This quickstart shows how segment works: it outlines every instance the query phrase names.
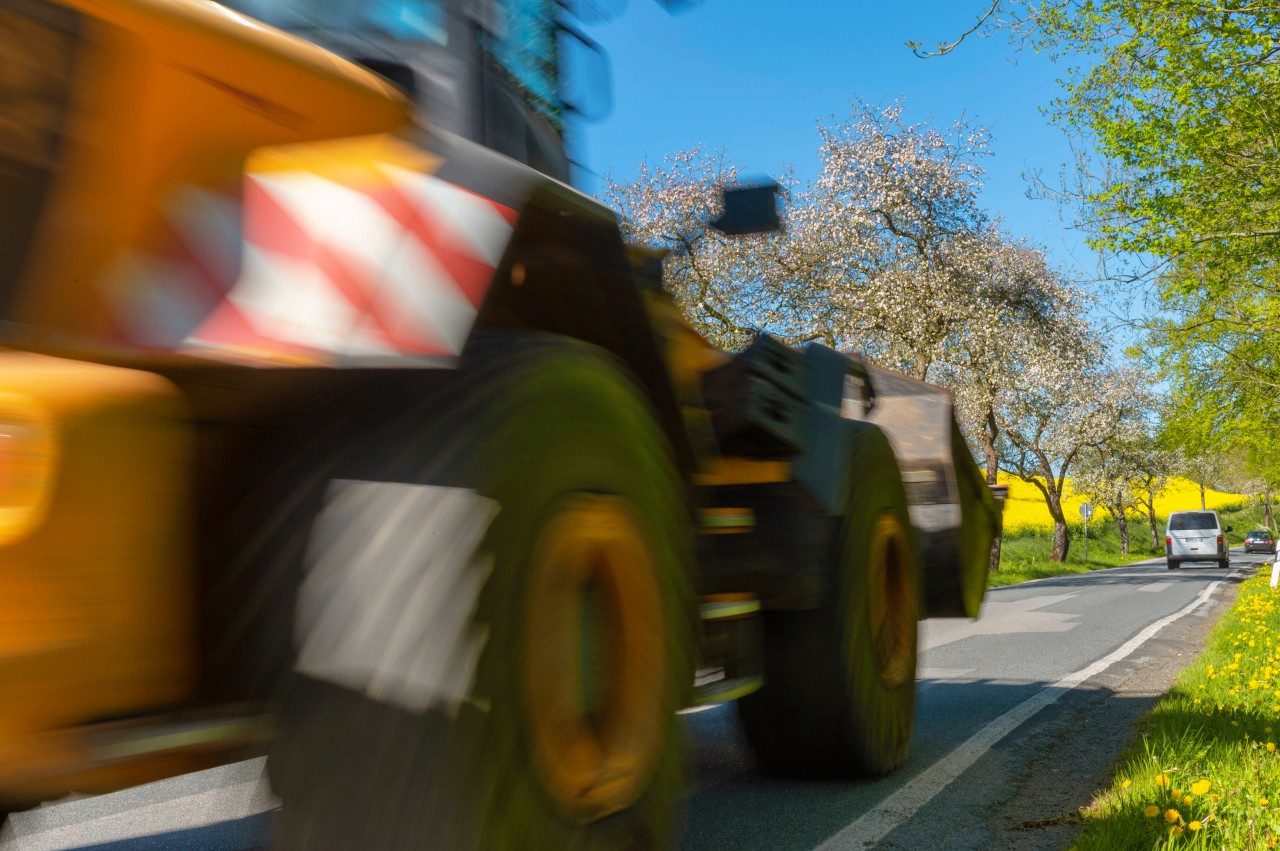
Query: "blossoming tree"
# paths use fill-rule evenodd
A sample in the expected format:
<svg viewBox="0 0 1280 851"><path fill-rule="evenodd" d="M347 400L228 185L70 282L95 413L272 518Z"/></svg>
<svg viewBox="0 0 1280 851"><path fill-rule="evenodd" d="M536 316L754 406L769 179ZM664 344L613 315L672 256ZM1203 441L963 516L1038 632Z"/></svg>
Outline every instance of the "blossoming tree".
<svg viewBox="0 0 1280 851"><path fill-rule="evenodd" d="M716 214L720 188L740 180L743 172L723 154L699 148L666 157L660 164L644 162L634 180L618 183L607 176L603 199L621 213L626 238L667 252L664 262L665 285L697 329L715 343L728 348L744 347L758 330L771 333L790 343L819 340L833 347L860 352L879 364L953 388L961 427L982 451L989 481L995 483L1000 454L997 450L1008 416L1034 405L1026 399L1057 396L1067 374L1082 371L1094 344L1084 313L1088 298L1055 270L1036 247L1009 237L978 205L983 160L989 153L989 134L960 120L943 129L906 121L899 103L878 109L856 102L848 119L819 124L821 171L815 180L803 185L786 174L782 232L730 240L706 226Z"/></svg>
<svg viewBox="0 0 1280 851"><path fill-rule="evenodd" d="M1003 411L1004 430L1001 448L1002 466L1041 491L1055 526L1050 561L1065 560L1070 546L1063 504L1065 485L1072 467L1083 454L1093 450L1099 451L1118 442L1134 439L1142 427L1148 406L1142 391L1147 385L1146 377L1131 368L1111 369L1094 365L1102 362L1102 346L1097 342L1092 357L1086 359L1084 369L1078 369L1079 361L1062 363L1049 367L1058 371L1058 380L1012 395Z"/></svg>
<svg viewBox="0 0 1280 851"><path fill-rule="evenodd" d="M1140 428L1127 428L1132 433L1126 438L1119 438L1099 448L1091 448L1082 454L1078 471L1071 481L1075 493L1105 508L1117 525L1121 552L1127 555L1130 551L1129 517L1145 510L1152 529L1152 549L1159 549L1158 526L1154 511L1154 495L1163 485L1164 475L1159 465L1160 455L1153 454L1148 437Z"/></svg>

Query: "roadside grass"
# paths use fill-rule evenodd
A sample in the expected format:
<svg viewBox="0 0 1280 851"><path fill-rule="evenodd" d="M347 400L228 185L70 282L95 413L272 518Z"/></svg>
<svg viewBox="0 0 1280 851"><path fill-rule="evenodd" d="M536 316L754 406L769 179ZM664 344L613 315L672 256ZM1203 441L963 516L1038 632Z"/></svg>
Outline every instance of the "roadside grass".
<svg viewBox="0 0 1280 851"><path fill-rule="evenodd" d="M1067 561L1052 564L1046 560L1052 548L1052 532L1040 529L1023 529L1006 533L1002 543L1000 568L989 575L989 587L997 587L1052 576L1083 573L1102 568L1118 566L1146 559L1164 556L1163 525L1157 531L1158 546L1153 549L1149 524L1144 519L1130 518L1128 523L1130 551L1127 555L1120 552L1119 529L1112 518L1107 518L1089 523L1088 560L1084 551L1084 526L1078 523L1068 525L1070 544ZM1236 503L1221 506L1218 510L1223 523L1234 528L1226 537L1232 546L1240 545L1249 530L1264 527L1262 505L1239 496Z"/></svg>
<svg viewBox="0 0 1280 851"><path fill-rule="evenodd" d="M1081 851L1176 848L1253 849L1276 847L1280 840L1280 676L1280 592L1269 588L1269 571L1243 583L1236 602L1214 628L1200 657L1179 675L1173 687L1138 724L1139 736L1121 757L1112 784L1079 812L1085 828L1072 847Z"/></svg>

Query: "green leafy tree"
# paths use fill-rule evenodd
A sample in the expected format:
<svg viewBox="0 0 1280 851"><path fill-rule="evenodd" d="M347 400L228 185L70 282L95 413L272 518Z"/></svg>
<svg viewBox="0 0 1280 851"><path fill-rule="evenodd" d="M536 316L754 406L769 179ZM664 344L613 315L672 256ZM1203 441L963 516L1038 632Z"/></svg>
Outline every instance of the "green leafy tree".
<svg viewBox="0 0 1280 851"><path fill-rule="evenodd" d="M1280 326L1280 157L1275 156L1280 131L1280 5L1242 0L993 0L974 10L982 12L972 29L930 51L911 45L919 55L949 53L969 36L1008 32L1017 44L1049 53L1065 67L1063 96L1047 106L1057 123L1097 155L1058 190L1058 196L1077 203L1078 221L1098 250L1130 260L1126 276L1153 285L1146 340L1173 384L1235 411L1247 397L1273 395L1280 386L1280 354L1273 343Z"/></svg>

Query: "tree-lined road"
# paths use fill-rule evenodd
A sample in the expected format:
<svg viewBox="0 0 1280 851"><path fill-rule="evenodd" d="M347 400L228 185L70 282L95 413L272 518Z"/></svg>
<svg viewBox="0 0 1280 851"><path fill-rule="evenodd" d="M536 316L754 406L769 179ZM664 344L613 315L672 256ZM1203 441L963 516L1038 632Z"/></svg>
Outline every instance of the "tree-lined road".
<svg viewBox="0 0 1280 851"><path fill-rule="evenodd" d="M1267 557L1234 552L1231 571L1196 565L1168 572L1162 560L991 590L980 621L933 621L923 624L918 719L911 755L901 770L880 781L814 783L786 782L759 774L744 743L731 704L686 714L693 750L692 801L684 848L694 851L717 849L968 848L1061 849L1072 833L1067 814L1090 800L1130 735L1130 722L1144 711L1197 652L1206 631L1233 596L1236 584ZM243 850L266 843L274 804L256 762L16 816L0 839L0 851L94 847L114 851L171 848Z"/></svg>

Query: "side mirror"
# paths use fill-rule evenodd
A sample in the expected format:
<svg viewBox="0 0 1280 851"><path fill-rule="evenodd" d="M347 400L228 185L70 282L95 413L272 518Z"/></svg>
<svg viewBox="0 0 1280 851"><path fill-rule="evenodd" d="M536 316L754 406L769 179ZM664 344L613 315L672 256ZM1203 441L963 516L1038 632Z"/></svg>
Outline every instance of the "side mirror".
<svg viewBox="0 0 1280 851"><path fill-rule="evenodd" d="M762 185L730 187L724 188L724 214L711 223L712 227L727 235L733 236L780 231L781 223L777 202L777 198L780 188L776 182L770 181Z"/></svg>
<svg viewBox="0 0 1280 851"><path fill-rule="evenodd" d="M607 116L612 107L612 90L610 64L604 49L580 30L562 21L557 21L557 46L560 62L560 74L558 82L558 96L565 108L588 121L600 120Z"/></svg>

